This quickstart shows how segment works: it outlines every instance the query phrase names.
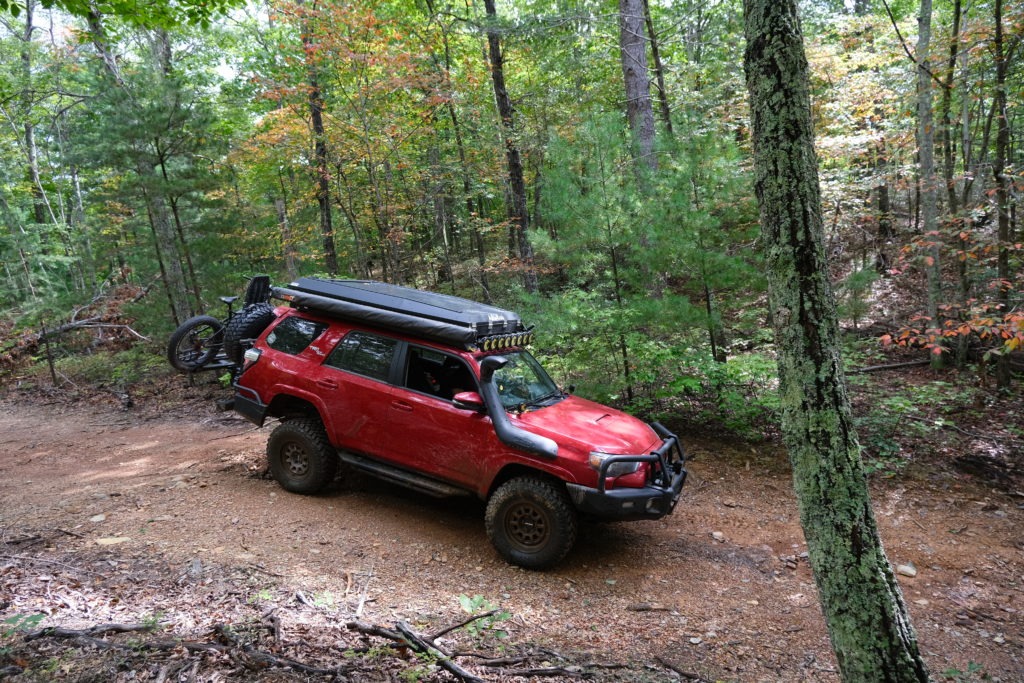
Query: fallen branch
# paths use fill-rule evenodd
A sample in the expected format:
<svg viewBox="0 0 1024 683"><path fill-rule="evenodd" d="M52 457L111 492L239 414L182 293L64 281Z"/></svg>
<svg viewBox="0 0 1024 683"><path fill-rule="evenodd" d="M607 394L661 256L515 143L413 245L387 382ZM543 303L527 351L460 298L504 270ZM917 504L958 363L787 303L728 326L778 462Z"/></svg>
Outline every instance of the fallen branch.
<svg viewBox="0 0 1024 683"><path fill-rule="evenodd" d="M405 646L416 652L422 653L435 658L440 666L454 675L460 680L472 683L485 683L482 679L467 671L454 662L441 650L437 646L427 642L425 638L413 632L411 628L402 621L397 624L398 631L354 620L347 623L347 628L369 635L380 637Z"/></svg>
<svg viewBox="0 0 1024 683"><path fill-rule="evenodd" d="M25 634L25 640L29 641L44 637L63 638L84 638L92 640L96 640L95 636L112 633L121 633L145 631L153 631L156 625L140 624L121 624L111 623L98 625L83 630L69 629L58 627L47 627ZM112 645L106 641L99 641L106 645Z"/></svg>
<svg viewBox="0 0 1024 683"><path fill-rule="evenodd" d="M435 640L447 634L460 628L464 627L473 622L499 613L500 609L494 609L487 612L471 616L471 617L457 624L444 629L430 636L431 641Z"/></svg>
<svg viewBox="0 0 1024 683"><path fill-rule="evenodd" d="M251 669L261 669L273 666L288 668L302 673L335 676L345 671L344 667L316 667L291 658L267 653L240 642L227 626L217 624L214 631L222 643L203 642L180 640L176 638L144 641L134 640L127 644L104 640L98 635L146 631L153 631L156 625L142 624L103 624L80 630L56 627L45 628L25 634L26 641L48 638L74 640L102 649L168 651L183 649L190 652L215 652L227 654L244 666Z"/></svg>
<svg viewBox="0 0 1024 683"><path fill-rule="evenodd" d="M657 655L655 659L659 664L685 678L689 680L698 681L703 681L700 675L683 670Z"/></svg>
<svg viewBox="0 0 1024 683"><path fill-rule="evenodd" d="M871 372L908 367L927 365L931 363L931 359L922 359L918 360L891 364L885 364L847 370L845 374L854 374Z"/></svg>

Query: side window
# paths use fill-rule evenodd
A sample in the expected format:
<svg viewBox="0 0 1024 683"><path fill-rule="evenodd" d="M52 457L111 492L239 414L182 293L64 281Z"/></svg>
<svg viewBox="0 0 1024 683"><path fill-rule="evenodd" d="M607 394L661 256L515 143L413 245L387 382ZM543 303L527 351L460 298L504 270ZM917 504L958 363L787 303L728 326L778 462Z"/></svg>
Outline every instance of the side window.
<svg viewBox="0 0 1024 683"><path fill-rule="evenodd" d="M465 363L458 358L432 349L410 346L408 351L405 378L406 387L415 391L432 395L450 401L457 393L478 390L477 384L471 372Z"/></svg>
<svg viewBox="0 0 1024 683"><path fill-rule="evenodd" d="M271 349L294 355L303 352L329 325L293 316L286 319L276 326L266 339L267 344Z"/></svg>
<svg viewBox="0 0 1024 683"><path fill-rule="evenodd" d="M383 381L387 381L397 341L363 332L353 331L341 340L325 361L326 365Z"/></svg>

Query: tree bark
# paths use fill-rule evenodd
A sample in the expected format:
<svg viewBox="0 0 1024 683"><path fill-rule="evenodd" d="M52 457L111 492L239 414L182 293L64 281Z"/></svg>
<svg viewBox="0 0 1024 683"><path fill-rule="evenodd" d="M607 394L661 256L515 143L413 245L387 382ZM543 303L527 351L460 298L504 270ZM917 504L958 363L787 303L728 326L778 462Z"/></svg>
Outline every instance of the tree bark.
<svg viewBox="0 0 1024 683"><path fill-rule="evenodd" d="M998 290L997 297L1001 312L1005 314L1009 311L1010 280L1009 251L1011 236L1009 180L1006 173L1007 156L1010 146L1010 132L1007 107L1007 85L1008 59L1004 38L1003 13L1003 0L994 0L994 20L995 26L993 45L996 73L994 104L997 126L993 172L996 185L997 218L998 232L997 265ZM996 366L997 385L1002 388L1009 387L1011 380L1011 372L1008 354L1002 354L997 357Z"/></svg>
<svg viewBox="0 0 1024 683"><path fill-rule="evenodd" d="M633 136L634 152L634 159L653 170L657 168L657 160L654 154L655 131L653 109L650 94L650 85L646 55L643 0L619 0L620 54L625 87L627 119Z"/></svg>
<svg viewBox="0 0 1024 683"><path fill-rule="evenodd" d="M646 30L651 46L651 53L656 79L660 113L667 133L670 139L674 134L671 118L671 113L664 76L664 66L661 59L659 46L650 9L649 0L642 0Z"/></svg>
<svg viewBox="0 0 1024 683"><path fill-rule="evenodd" d="M939 237L937 233L938 199L937 179L934 160L934 130L932 96L932 75L929 68L932 7L932 0L922 0L920 5L918 41L916 51L918 86L918 147L921 227L927 242L931 245L926 249L927 311L931 327L935 328L940 325L938 307L941 300L941 277L939 263ZM940 354L932 354L937 362L941 360Z"/></svg>
<svg viewBox="0 0 1024 683"><path fill-rule="evenodd" d="M745 70L750 99L755 163L755 191L758 199L774 328L778 352L783 436L790 455L801 520L827 626L844 681L897 683L929 680L901 593L881 546L852 419L839 350L839 327L828 272L810 105L808 74L795 0L744 0L746 45Z"/></svg>
<svg viewBox="0 0 1024 683"><path fill-rule="evenodd" d="M334 276L338 271L338 265L332 217L328 148L323 120L323 99L319 81L319 72L311 17L305 14L301 19L301 40L305 58L308 95L308 103L314 139L314 171L316 176L317 196L320 220L320 228L324 253L324 264L328 274ZM305 0L297 0L300 10L304 9Z"/></svg>
<svg viewBox="0 0 1024 683"><path fill-rule="evenodd" d="M497 14L494 0L484 0L488 23L487 31L488 51L494 94L504 137L509 183L510 200L508 210L512 238L517 247L523 270L522 277L525 290L529 293L536 293L538 289L538 279L534 264L534 256L528 233L529 217L524 172L514 124L514 108L506 86L500 37L496 24Z"/></svg>

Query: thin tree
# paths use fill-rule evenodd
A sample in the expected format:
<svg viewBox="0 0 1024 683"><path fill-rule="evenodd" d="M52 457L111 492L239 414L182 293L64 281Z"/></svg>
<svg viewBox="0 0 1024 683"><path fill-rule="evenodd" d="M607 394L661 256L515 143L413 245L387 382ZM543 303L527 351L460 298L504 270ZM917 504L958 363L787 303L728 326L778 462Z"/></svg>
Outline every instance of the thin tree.
<svg viewBox="0 0 1024 683"><path fill-rule="evenodd" d="M840 357L838 320L828 273L810 106L808 71L795 0L744 0L746 46L745 67L751 110L755 167L755 190L758 200L778 358L783 436L790 455L800 514L822 607L843 680L898 683L929 680L899 587L881 546L853 424Z"/></svg>
<svg viewBox="0 0 1024 683"><path fill-rule="evenodd" d="M995 28L993 45L996 73L994 104L997 128L993 171L996 188L998 236L997 265L998 290L997 299L1002 313L1009 312L1011 279L1009 255L1012 238L1010 214L1010 183L1007 174L1007 158L1010 147L1010 130L1007 97L1007 85L1008 63L1011 56L1005 44L1003 13L1003 0L994 0L994 18ZM999 354L995 368L999 387L1008 387L1011 380L1011 372L1008 354Z"/></svg>
<svg viewBox="0 0 1024 683"><path fill-rule="evenodd" d="M538 279L534 264L534 254L528 233L529 219L524 171L518 143L514 118L514 108L506 86L504 74L504 62L497 22L495 0L484 0L485 10L488 19L486 32L492 84L504 139L510 190L510 200L508 210L512 240L518 249L518 255L522 263L524 288L529 293L536 293L538 289Z"/></svg>
<svg viewBox="0 0 1024 683"><path fill-rule="evenodd" d="M332 276L338 273L338 265L332 216L330 184L330 173L328 159L328 147L323 118L324 103L320 83L318 48L315 35L316 7L315 1L311 10L305 11L305 0L297 0L300 13L300 31L306 68L307 86L308 90L307 95L314 140L314 149L313 162L317 188L316 195L319 208L320 228L324 253L324 263L327 273Z"/></svg>
<svg viewBox="0 0 1024 683"><path fill-rule="evenodd" d="M934 132L932 72L929 65L932 11L932 0L921 0L918 22L919 28L916 56L918 95L917 109L918 113L918 125L919 189L921 224L926 243L925 270L927 282L927 314L934 329L940 326L938 308L941 297L941 275L939 261L939 237L937 229L938 205L938 177L935 170L934 153ZM941 350L937 346L932 356L933 364L940 367L942 361Z"/></svg>

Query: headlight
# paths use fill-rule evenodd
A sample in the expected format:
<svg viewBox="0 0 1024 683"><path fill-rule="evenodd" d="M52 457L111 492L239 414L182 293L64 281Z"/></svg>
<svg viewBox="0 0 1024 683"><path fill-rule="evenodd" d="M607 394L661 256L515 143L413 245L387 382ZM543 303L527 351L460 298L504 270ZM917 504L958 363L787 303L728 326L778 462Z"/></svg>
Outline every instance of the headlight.
<svg viewBox="0 0 1024 683"><path fill-rule="evenodd" d="M606 471L608 477L618 477L634 473L639 469L640 462L636 461L628 462L617 462L610 465ZM605 460L612 457L616 457L615 454L611 454L599 452L591 452L589 458L589 463L592 468L599 472L602 464Z"/></svg>

